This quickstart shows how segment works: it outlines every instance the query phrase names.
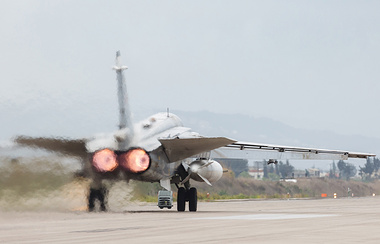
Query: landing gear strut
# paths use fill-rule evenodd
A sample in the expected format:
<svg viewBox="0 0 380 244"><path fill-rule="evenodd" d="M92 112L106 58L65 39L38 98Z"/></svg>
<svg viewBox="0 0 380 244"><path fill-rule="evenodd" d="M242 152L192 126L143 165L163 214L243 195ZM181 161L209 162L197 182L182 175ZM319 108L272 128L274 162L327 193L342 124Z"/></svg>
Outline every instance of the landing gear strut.
<svg viewBox="0 0 380 244"><path fill-rule="evenodd" d="M189 211L193 212L197 211L197 189L194 187L190 187L190 183L187 179L187 181L183 183L184 187L179 187L177 183L176 185L178 189L177 202L177 211L181 212L185 211L186 202L189 202ZM182 181L189 178L189 174L185 169L182 164L177 168L177 173Z"/></svg>
<svg viewBox="0 0 380 244"><path fill-rule="evenodd" d="M100 206L100 211L107 211L106 205L107 191L105 187L101 187L100 189L90 188L90 189L88 197L88 211L90 212L94 211L95 206L95 202L96 198L99 202Z"/></svg>

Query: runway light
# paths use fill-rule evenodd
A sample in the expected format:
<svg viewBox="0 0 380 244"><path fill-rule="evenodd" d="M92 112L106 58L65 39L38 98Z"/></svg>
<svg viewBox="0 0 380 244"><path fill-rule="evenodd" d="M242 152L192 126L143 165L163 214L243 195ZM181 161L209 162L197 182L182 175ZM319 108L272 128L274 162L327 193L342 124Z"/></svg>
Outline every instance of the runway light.
<svg viewBox="0 0 380 244"><path fill-rule="evenodd" d="M375 197L375 193L374 192L372 196Z"/></svg>
<svg viewBox="0 0 380 244"><path fill-rule="evenodd" d="M338 198L337 197L337 193L334 193L334 199Z"/></svg>

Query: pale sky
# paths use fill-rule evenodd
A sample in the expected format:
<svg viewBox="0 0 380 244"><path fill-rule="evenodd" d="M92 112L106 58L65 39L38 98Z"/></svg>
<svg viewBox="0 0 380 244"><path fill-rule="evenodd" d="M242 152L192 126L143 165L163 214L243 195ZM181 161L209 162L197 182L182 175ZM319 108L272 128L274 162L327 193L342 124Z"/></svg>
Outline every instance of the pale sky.
<svg viewBox="0 0 380 244"><path fill-rule="evenodd" d="M81 136L100 131L116 130L117 118L116 76L112 69L116 51L121 50L122 62L129 67L126 76L133 113L155 110L164 112L168 106L174 110L196 111L203 110L232 114L240 113L258 117L268 117L298 128L325 130L347 135L362 135L380 138L380 115L378 111L380 84L380 1L177 1L69 1L15 1L1 0L0 5L0 110L1 116L0 141L18 133L35 135L44 130L46 134Z"/></svg>

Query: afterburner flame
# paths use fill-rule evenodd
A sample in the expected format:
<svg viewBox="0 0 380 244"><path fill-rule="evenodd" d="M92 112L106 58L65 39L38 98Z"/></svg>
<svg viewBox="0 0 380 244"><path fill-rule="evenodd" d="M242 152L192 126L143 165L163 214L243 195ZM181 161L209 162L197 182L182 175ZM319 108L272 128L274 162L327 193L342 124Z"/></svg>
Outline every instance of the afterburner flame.
<svg viewBox="0 0 380 244"><path fill-rule="evenodd" d="M118 165L117 158L116 154L111 150L109 149L105 149L98 151L93 155L92 162L93 166L95 167L97 171L102 172L108 172L112 171L116 169Z"/></svg>
<svg viewBox="0 0 380 244"><path fill-rule="evenodd" d="M134 173L139 173L143 172L149 168L150 164L150 158L148 154L145 150L138 148L136 149L132 149L127 152L120 155L119 154L118 160L121 166L128 171Z"/></svg>

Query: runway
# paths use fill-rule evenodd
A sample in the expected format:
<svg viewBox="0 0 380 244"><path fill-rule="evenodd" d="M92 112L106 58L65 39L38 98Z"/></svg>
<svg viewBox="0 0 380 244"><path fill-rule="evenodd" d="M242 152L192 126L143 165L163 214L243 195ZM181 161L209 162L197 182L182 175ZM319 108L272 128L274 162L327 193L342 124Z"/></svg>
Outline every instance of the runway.
<svg viewBox="0 0 380 244"><path fill-rule="evenodd" d="M156 204L136 203L126 207L125 211L102 213L89 213L81 211L73 212L0 212L0 243L169 243L306 243L380 243L380 197L369 197L367 198L353 198L310 200L294 200L235 201L219 202L200 202L198 206L198 212L184 212L180 213L175 210L161 210L157 208Z"/></svg>

